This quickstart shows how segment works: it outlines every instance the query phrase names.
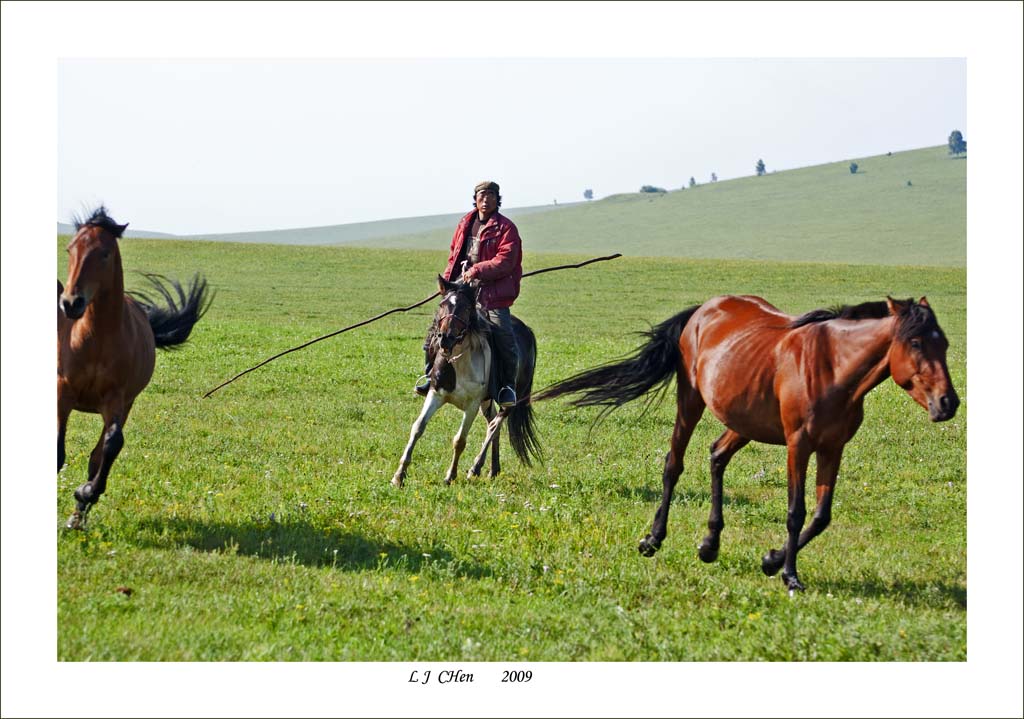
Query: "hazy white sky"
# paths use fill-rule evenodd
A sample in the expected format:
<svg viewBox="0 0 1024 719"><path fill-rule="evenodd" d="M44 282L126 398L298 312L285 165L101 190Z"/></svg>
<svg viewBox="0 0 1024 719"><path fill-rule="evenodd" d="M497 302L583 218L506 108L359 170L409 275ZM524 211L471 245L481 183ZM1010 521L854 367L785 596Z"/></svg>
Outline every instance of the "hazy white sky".
<svg viewBox="0 0 1024 719"><path fill-rule="evenodd" d="M58 220L101 200L135 228L186 234L313 226L452 212L467 208L474 183L490 177L502 184L505 207L579 201L588 187L598 196L637 191L643 183L678 189L692 177L701 182L753 174L754 163L762 157L770 171L945 143L950 131L959 128L970 141L966 117L966 61L962 59L417 59L280 59L230 60L62 59L58 65Z"/></svg>

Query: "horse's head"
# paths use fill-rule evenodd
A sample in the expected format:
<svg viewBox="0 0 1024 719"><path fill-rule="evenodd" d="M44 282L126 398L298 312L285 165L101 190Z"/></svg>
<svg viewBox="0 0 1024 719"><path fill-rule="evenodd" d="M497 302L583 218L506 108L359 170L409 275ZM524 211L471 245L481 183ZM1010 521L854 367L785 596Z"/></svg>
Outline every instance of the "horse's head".
<svg viewBox="0 0 1024 719"><path fill-rule="evenodd" d="M69 259L68 278L59 302L65 315L72 320L81 318L89 304L103 289L116 288L123 289L123 280L121 262L118 246L118 240L128 225L118 225L106 213L105 207L101 206L95 210L87 220L75 220L76 234L68 245Z"/></svg>
<svg viewBox="0 0 1024 719"><path fill-rule="evenodd" d="M955 415L960 401L951 381L947 365L946 355L949 344L926 298L922 297L918 304L909 299L905 301L895 300L889 297L887 301L890 313L896 317L895 335L889 353L889 370L894 381L900 386L919 404L928 410L932 421L947 421Z"/></svg>
<svg viewBox="0 0 1024 719"><path fill-rule="evenodd" d="M443 297L436 315L439 340L441 352L447 356L455 346L462 342L470 331L476 328L478 286L472 283L450 282L438 275L439 290Z"/></svg>

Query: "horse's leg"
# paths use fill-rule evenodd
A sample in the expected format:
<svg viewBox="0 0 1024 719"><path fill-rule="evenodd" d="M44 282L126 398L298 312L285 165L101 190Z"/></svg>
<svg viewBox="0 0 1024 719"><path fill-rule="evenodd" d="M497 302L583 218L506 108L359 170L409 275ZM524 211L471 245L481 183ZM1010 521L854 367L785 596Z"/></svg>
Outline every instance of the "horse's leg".
<svg viewBox="0 0 1024 719"><path fill-rule="evenodd" d="M455 478L458 468L458 463L466 445L467 437L475 419L476 414L479 409L479 404L471 402L467 405L461 422L458 430L453 440L453 455L451 463L444 480L446 485L450 485Z"/></svg>
<svg viewBox="0 0 1024 719"><path fill-rule="evenodd" d="M804 589L798 578L796 564L797 555L800 547L799 540L801 530L806 517L805 496L804 498L806 471L810 456L806 441L802 436L798 436L787 442L788 498L787 525L788 537L782 551L784 555L781 578L791 592ZM775 551L770 551L762 560L762 570L771 575L772 562L775 558Z"/></svg>
<svg viewBox="0 0 1024 719"><path fill-rule="evenodd" d="M105 491L108 476L113 463L124 446L123 425L128 411L119 406L102 408L101 413L104 420L104 430L90 457L89 470L89 479L75 491L74 496L77 501L76 509L65 525L69 528L83 529L90 509L98 502L100 497Z"/></svg>
<svg viewBox="0 0 1024 719"><path fill-rule="evenodd" d="M411 458L413 449L433 414L445 403L436 392L432 391L428 394L420 414L412 426L409 440L401 458L399 466L391 481L392 485L399 487L403 486L404 480Z"/></svg>
<svg viewBox="0 0 1024 719"><path fill-rule="evenodd" d="M798 550L802 549L828 526L831 520L831 508L834 489L842 454L843 447L817 450L816 490L817 505L810 524L801 532L798 543ZM773 575L782 567L786 554L786 546L779 550L772 550L762 559L762 567L766 574Z"/></svg>
<svg viewBox="0 0 1024 719"><path fill-rule="evenodd" d="M710 468L711 484L711 508L708 523L709 533L704 538L699 548L699 558L706 563L715 561L718 555L721 531L724 527L722 508L724 471L734 454L751 441L728 428L711 446Z"/></svg>
<svg viewBox="0 0 1024 719"><path fill-rule="evenodd" d="M501 452L498 450L502 440L502 435L500 431L494 439L490 440L490 476L497 477L502 470L502 465ZM494 409L494 402L490 407L490 417L487 418L487 425L493 422L498 411Z"/></svg>
<svg viewBox="0 0 1024 719"><path fill-rule="evenodd" d="M499 435L501 426L507 417L506 411L499 411L488 423L488 427L486 436L480 451L475 459L468 476L479 476L484 462L486 458L488 449L492 442L496 442Z"/></svg>
<svg viewBox="0 0 1024 719"><path fill-rule="evenodd" d="M660 547L667 534L667 522L670 504L674 488L683 469L683 459L688 442L705 406L702 398L683 378L679 378L677 386L677 414L669 450L666 455L663 471L663 494L661 503L655 514L651 531L640 543L638 548L641 554L648 557L653 556Z"/></svg>
<svg viewBox="0 0 1024 719"><path fill-rule="evenodd" d="M63 401L61 397L58 397L57 409L58 421L57 450L57 471L59 472L64 465L66 457L65 450L65 437L67 424L71 409L70 403Z"/></svg>
<svg viewBox="0 0 1024 719"><path fill-rule="evenodd" d="M491 445L491 466L490 477L494 478L500 473L500 463L499 448L500 434L493 438ZM480 413L487 420L489 432L491 423L494 419L496 412L493 401L487 400L481 407ZM478 476L482 468L482 462L475 474L471 471L471 476Z"/></svg>

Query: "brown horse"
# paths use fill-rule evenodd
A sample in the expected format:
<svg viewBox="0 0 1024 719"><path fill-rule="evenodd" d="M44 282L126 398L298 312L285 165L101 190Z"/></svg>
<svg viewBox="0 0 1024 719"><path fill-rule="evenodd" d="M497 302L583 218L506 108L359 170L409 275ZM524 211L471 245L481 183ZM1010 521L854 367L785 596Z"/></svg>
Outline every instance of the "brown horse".
<svg viewBox="0 0 1024 719"><path fill-rule="evenodd" d="M123 427L137 395L148 385L155 366L155 347L171 348L184 342L210 302L205 281L197 275L187 293L178 283L170 281L178 299L154 276L147 276L167 306L159 306L141 292L129 297L124 291L122 263L117 242L128 225L117 225L101 205L86 220L75 219L76 233L68 246L69 270L65 289L58 280L57 363L58 472L65 462L65 430L71 410L101 414L105 429L90 456L88 478L74 493L78 506L66 524L67 528L83 528L89 511L104 492L110 468L124 444Z"/></svg>
<svg viewBox="0 0 1024 719"><path fill-rule="evenodd" d="M709 532L698 549L704 563L716 560L722 528L722 489L724 470L734 454L751 440L788 447L788 538L780 550L771 550L762 558L762 569L769 577L782 569L782 580L791 591L804 588L797 577L797 552L829 525L833 492L844 447L862 423L864 396L889 376L929 413L932 422L952 419L960 405L946 366L947 340L926 299L867 303L830 310L817 310L795 318L782 312L759 297L725 295L684 311L645 333L650 340L631 357L575 375L540 392L536 400L581 392L575 406L602 405L608 411L644 395L657 385L663 390L674 375L677 381L677 409L674 429L663 472L663 495L650 532L640 543L639 552L652 557L665 538L671 496L683 468L683 457L691 435L706 406L728 429L712 444L710 464L712 505L708 524ZM809 526L801 532L806 515L804 495L806 470L812 453L817 454L817 507Z"/></svg>

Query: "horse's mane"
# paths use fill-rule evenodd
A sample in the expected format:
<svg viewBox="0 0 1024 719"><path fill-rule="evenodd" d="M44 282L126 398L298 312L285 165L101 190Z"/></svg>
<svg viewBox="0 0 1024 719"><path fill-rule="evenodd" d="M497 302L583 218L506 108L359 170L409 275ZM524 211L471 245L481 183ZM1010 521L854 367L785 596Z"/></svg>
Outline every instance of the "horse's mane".
<svg viewBox="0 0 1024 719"><path fill-rule="evenodd" d="M121 225L117 224L107 213L107 210L104 205L99 205L85 220L76 214L72 218L72 222L75 228L76 232L84 226L90 225L98 227L110 233L116 238L120 238L124 229Z"/></svg>
<svg viewBox="0 0 1024 719"><path fill-rule="evenodd" d="M889 316L890 312L886 301L867 302L856 305L842 305L827 309L817 309L804 314L789 323L786 327L793 329L807 325L837 319L853 320L882 319ZM899 339L906 340L914 336L923 334L930 330L938 330L938 324L934 313L929 306L916 303L911 297L901 303L907 308L900 313L896 335Z"/></svg>

